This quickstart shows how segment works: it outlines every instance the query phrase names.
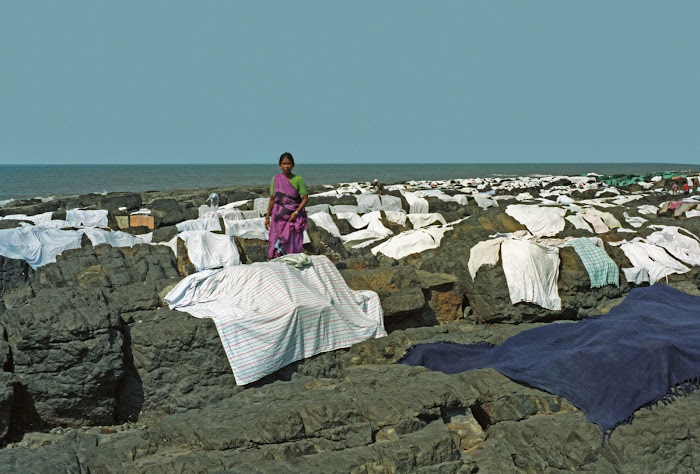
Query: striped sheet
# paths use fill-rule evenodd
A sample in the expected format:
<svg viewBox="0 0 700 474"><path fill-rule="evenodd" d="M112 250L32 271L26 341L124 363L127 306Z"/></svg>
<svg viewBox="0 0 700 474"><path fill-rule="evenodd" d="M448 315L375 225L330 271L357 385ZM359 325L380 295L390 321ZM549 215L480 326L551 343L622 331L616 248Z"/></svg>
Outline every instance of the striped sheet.
<svg viewBox="0 0 700 474"><path fill-rule="evenodd" d="M186 312L198 318L213 318L238 385L249 384L293 362L324 352L347 347L367 339L386 336L383 326L383 312L376 292L351 290L333 264L324 256L310 256L312 264L300 270L281 262L267 262L196 273L183 280L164 298L171 308Z"/></svg>

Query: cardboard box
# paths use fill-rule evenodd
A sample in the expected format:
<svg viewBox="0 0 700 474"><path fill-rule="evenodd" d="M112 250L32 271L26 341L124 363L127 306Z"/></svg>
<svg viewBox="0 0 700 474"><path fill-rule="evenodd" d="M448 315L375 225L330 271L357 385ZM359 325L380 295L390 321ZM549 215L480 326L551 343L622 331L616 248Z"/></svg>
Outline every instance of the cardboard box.
<svg viewBox="0 0 700 474"><path fill-rule="evenodd" d="M132 215L130 217L130 226L132 227L145 226L152 230L154 229L154 216Z"/></svg>

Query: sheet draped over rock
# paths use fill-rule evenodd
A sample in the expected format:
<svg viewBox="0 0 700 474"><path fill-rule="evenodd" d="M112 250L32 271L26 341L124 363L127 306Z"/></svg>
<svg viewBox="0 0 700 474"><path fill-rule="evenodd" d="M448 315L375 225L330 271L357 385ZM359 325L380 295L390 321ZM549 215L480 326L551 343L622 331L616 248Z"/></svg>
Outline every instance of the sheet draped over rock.
<svg viewBox="0 0 700 474"><path fill-rule="evenodd" d="M656 245L663 248L674 257L686 264L694 266L700 266L700 242L696 239L681 233L681 228L673 226L652 225L651 228L660 229L646 237L645 241Z"/></svg>
<svg viewBox="0 0 700 474"><path fill-rule="evenodd" d="M491 239L479 242L470 249L470 254L468 264L468 269L472 280L474 280L479 269L484 265L490 265L495 266L498 262L500 258L500 249L501 243L506 239L502 236L497 238Z"/></svg>
<svg viewBox="0 0 700 474"><path fill-rule="evenodd" d="M0 229L0 255L9 258L24 260L34 269L55 261L57 255L68 249L76 249L81 247L82 232L70 231L26 225L9 229Z"/></svg>
<svg viewBox="0 0 700 474"><path fill-rule="evenodd" d="M633 289L622 303L605 315L589 318L576 323L551 324L524 331L498 346L437 343L413 346L399 362L409 365L420 365L450 374L481 368L493 368L515 381L530 385L567 399L586 413L586 420L597 424L604 433L610 432L618 425L630 421L637 408L674 397L666 397L675 385L698 379L700 372L700 297L686 294L664 284ZM691 384L686 383L678 392L692 390Z"/></svg>
<svg viewBox="0 0 700 474"><path fill-rule="evenodd" d="M70 209L66 211L66 220L72 225L78 227L82 226L91 227L108 227L108 210L92 210Z"/></svg>
<svg viewBox="0 0 700 474"><path fill-rule="evenodd" d="M581 213L576 214L567 216L564 218L571 223L575 228L585 230L589 232L593 233L593 230L583 217Z"/></svg>
<svg viewBox="0 0 700 474"><path fill-rule="evenodd" d="M175 224L179 232L204 230L209 231L222 231L219 218L213 217L206 217L197 219L188 220ZM231 213L227 213L227 216L231 217Z"/></svg>
<svg viewBox="0 0 700 474"><path fill-rule="evenodd" d="M411 223L414 229L425 227L434 223L438 222L444 225L448 224L447 223L444 217L439 213L428 213L426 214L408 214L407 217Z"/></svg>
<svg viewBox="0 0 700 474"><path fill-rule="evenodd" d="M429 213L429 205L428 201L424 198L422 193L418 192L410 192L401 190L401 193L407 201L409 205L409 214L414 214Z"/></svg>
<svg viewBox="0 0 700 474"><path fill-rule="evenodd" d="M445 232L453 229L449 227L431 227L405 231L370 249L374 255L381 253L387 256L398 260L412 254L439 247Z"/></svg>
<svg viewBox="0 0 700 474"><path fill-rule="evenodd" d="M347 347L361 341L386 335L383 325L383 313L377 293L369 291L354 291L349 288L336 268L325 256L310 256L312 264L301 269L295 268L282 262L268 262L237 266L215 271L199 272L186 278L168 293L165 299L171 308L186 312L198 318L213 318L238 385L244 385L255 381L293 362L319 353Z"/></svg>
<svg viewBox="0 0 700 474"><path fill-rule="evenodd" d="M177 239L180 238L184 241L187 251L189 259L198 271L221 267L227 267L241 264L240 255L231 235L215 234L208 231L198 230L200 231L189 231L183 232L175 236L167 245L173 249L176 254Z"/></svg>
<svg viewBox="0 0 700 474"><path fill-rule="evenodd" d="M558 294L557 282L559 274L559 265L560 261L558 248L539 244L530 240L520 239L505 239L501 245L501 252L503 263L503 268L507 281L511 302L515 304L522 301L534 303L547 309L554 310L561 310L561 300Z"/></svg>
<svg viewBox="0 0 700 474"><path fill-rule="evenodd" d="M677 273L682 274L688 272L689 268L673 258L662 248L652 243L646 242L639 238L636 238L629 242L625 241L619 246L633 265L633 269L622 268L627 280L639 284L647 281L652 284L672 273Z"/></svg>
<svg viewBox="0 0 700 474"><path fill-rule="evenodd" d="M582 261L591 281L591 288L601 287L609 284L613 284L619 287L619 270L614 261L610 258L605 249L594 244L592 240L588 238L575 238L566 243L565 245L573 247Z"/></svg>
<svg viewBox="0 0 700 474"><path fill-rule="evenodd" d="M566 213L566 209L555 207L544 207L533 205L514 204L507 207L505 212L522 224L526 226L531 233L538 236L553 236L564 230L565 222L563 217Z"/></svg>
<svg viewBox="0 0 700 474"><path fill-rule="evenodd" d="M326 212L316 212L312 214L307 214L309 218L319 227L327 231L335 237L340 238L341 236L340 232L336 224L333 220L331 215Z"/></svg>
<svg viewBox="0 0 700 474"><path fill-rule="evenodd" d="M265 227L265 218L258 217L260 218L237 220L224 220L226 235L234 236L247 239L255 239L268 240L268 231Z"/></svg>

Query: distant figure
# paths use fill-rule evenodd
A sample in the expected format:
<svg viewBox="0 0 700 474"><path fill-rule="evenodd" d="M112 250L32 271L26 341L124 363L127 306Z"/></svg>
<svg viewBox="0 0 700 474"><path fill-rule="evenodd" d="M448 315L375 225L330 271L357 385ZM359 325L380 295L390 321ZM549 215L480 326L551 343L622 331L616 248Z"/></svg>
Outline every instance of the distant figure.
<svg viewBox="0 0 700 474"><path fill-rule="evenodd" d="M384 187L383 186L377 179L374 179L373 182L373 186L372 184L371 189L375 191L378 195L382 195Z"/></svg>
<svg viewBox="0 0 700 474"><path fill-rule="evenodd" d="M307 225L307 216L304 208L308 201L308 193L304 181L300 176L291 173L294 166L294 159L291 153L285 152L279 157L279 166L282 172L272 178L270 188L270 198L265 220L265 226L269 231L269 239L268 258L272 259L291 253L301 253L303 248L303 233Z"/></svg>
<svg viewBox="0 0 700 474"><path fill-rule="evenodd" d="M677 182L674 181L671 188L671 193L672 195L676 195L678 192L678 187Z"/></svg>
<svg viewBox="0 0 700 474"><path fill-rule="evenodd" d="M684 194L689 194L690 192L690 187L686 180L686 182L683 185L683 190Z"/></svg>

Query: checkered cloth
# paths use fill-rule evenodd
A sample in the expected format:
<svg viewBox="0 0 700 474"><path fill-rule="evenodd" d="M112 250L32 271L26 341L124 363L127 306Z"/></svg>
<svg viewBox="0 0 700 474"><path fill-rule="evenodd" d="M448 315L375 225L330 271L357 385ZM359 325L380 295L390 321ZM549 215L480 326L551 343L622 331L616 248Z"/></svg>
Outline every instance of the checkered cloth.
<svg viewBox="0 0 700 474"><path fill-rule="evenodd" d="M617 266L613 260L609 257L604 248L598 247L588 238L583 237L571 240L565 245L573 247L581 259L588 273L591 283L591 288L601 287L609 284L613 284L619 287L619 271Z"/></svg>

